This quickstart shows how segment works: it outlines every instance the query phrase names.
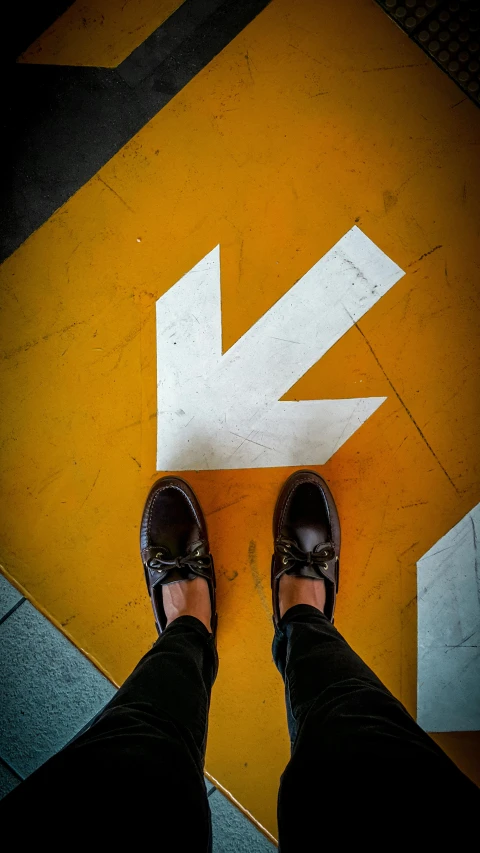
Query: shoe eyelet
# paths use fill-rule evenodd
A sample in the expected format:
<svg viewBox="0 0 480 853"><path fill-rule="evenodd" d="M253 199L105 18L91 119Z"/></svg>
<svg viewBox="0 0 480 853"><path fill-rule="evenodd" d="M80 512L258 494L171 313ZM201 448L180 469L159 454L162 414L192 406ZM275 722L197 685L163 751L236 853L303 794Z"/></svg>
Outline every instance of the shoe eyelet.
<svg viewBox="0 0 480 853"><path fill-rule="evenodd" d="M282 564L287 565L289 561L288 558L289 557L283 557L282 560Z"/></svg>

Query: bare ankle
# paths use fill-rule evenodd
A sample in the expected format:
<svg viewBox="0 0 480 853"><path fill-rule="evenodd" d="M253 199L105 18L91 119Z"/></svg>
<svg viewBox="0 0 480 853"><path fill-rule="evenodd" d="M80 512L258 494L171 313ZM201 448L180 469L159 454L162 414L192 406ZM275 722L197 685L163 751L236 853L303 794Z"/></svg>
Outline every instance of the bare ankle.
<svg viewBox="0 0 480 853"><path fill-rule="evenodd" d="M325 605L326 595L325 585L324 581L320 579L316 580L308 578L297 577L292 575L284 574L280 580L279 589L279 602L280 616L282 617L289 608L299 604L306 604L315 607L323 613Z"/></svg>
<svg viewBox="0 0 480 853"><path fill-rule="evenodd" d="M163 604L168 625L180 616L189 615L198 619L204 624L208 631L211 631L211 606L208 585L205 579L198 577L192 580L169 584L165 585L162 590L163 598Z"/></svg>

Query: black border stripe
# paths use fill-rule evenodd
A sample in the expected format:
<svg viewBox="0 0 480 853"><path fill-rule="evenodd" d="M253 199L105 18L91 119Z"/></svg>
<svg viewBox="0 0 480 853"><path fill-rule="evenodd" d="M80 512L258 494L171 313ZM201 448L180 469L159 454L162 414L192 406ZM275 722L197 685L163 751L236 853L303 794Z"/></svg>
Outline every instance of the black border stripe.
<svg viewBox="0 0 480 853"><path fill-rule="evenodd" d="M2 223L0 243L0 260L5 259L101 168L124 145L269 4L270 0L216 0L186 0L181 7L116 69L17 64L11 69L9 91L12 97L4 112L3 139L10 148L8 156L12 168L4 171L0 191L0 219Z"/></svg>

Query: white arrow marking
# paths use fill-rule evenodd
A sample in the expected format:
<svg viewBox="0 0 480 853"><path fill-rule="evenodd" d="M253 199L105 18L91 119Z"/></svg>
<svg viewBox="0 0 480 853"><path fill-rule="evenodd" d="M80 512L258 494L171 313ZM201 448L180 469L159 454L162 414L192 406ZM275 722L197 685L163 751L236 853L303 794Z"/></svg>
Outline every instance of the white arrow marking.
<svg viewBox="0 0 480 853"><path fill-rule="evenodd" d="M480 730L480 569L478 555L478 540L480 536L480 504L478 504L425 554L417 563L418 637L417 721L429 732Z"/></svg>
<svg viewBox="0 0 480 853"><path fill-rule="evenodd" d="M220 255L218 246L157 301L157 374L158 378L157 447L157 470L225 469L323 464L387 398L382 397L354 399L283 402L278 401L325 352L404 275L403 271L357 228L353 228L223 355L221 349Z"/></svg>

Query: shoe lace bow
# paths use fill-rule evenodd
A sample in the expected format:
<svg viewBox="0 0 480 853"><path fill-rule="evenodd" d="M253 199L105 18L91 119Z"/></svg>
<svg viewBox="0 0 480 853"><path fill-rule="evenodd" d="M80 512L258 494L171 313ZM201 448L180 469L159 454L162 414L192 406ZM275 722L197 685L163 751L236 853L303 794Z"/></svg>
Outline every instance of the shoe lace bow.
<svg viewBox="0 0 480 853"><path fill-rule="evenodd" d="M188 571L196 573L204 571L211 567L211 558L209 554L201 554L199 547L190 553L180 557L172 557L167 548L160 548L147 562L148 567L159 572L164 571L172 571L176 569L180 574L186 574Z"/></svg>
<svg viewBox="0 0 480 853"><path fill-rule="evenodd" d="M328 567L328 562L335 558L335 550L332 542L328 542L323 544L314 551L304 551L295 541L284 538L279 538L275 544L275 554L281 558L282 564L286 567L284 571L288 571L293 568L298 564L305 566L326 570Z"/></svg>

